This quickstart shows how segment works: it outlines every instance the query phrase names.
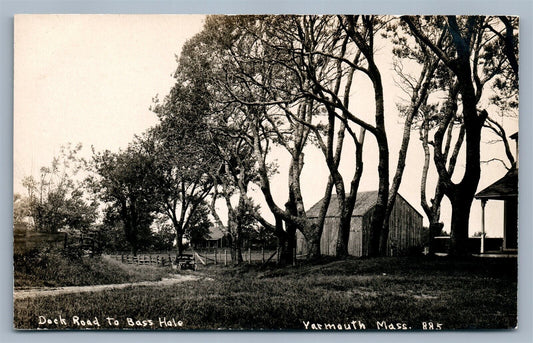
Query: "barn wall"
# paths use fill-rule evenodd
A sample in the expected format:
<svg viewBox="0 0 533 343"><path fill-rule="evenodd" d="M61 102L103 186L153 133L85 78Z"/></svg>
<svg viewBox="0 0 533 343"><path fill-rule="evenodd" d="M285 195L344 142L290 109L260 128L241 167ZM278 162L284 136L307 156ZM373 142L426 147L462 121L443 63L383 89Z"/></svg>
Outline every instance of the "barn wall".
<svg viewBox="0 0 533 343"><path fill-rule="evenodd" d="M329 217L325 219L324 228L321 239L321 254L326 255L334 256L336 253L336 247L338 236L338 230L339 218L333 217Z"/></svg>
<svg viewBox="0 0 533 343"><path fill-rule="evenodd" d="M348 247L348 253L353 256L357 256L358 257L363 256L363 249L362 251L363 243L362 225L363 217L352 217L351 221L350 230L349 242Z"/></svg>
<svg viewBox="0 0 533 343"><path fill-rule="evenodd" d="M324 227L323 232L321 238L320 247L322 255L329 255L334 256L336 251L338 220L337 218L326 218L324 223ZM298 255L303 255L307 254L307 242L304 235L298 229L296 232L296 243L297 241L296 251Z"/></svg>
<svg viewBox="0 0 533 343"><path fill-rule="evenodd" d="M407 253L411 247L415 247L421 245L421 233L423 225L423 220L421 215L404 200L401 196L397 196L397 199L389 220L389 238L387 251L387 255L401 255ZM368 256L369 238L370 240L369 230L371 222L371 218L373 210L369 210L363 217L352 217L348 249L349 254L353 256ZM321 254L326 255L335 255L338 232L338 227L339 219L334 217L329 217L325 219L323 234L321 238ZM297 254L306 254L307 248L305 238L301 232L297 230Z"/></svg>
<svg viewBox="0 0 533 343"><path fill-rule="evenodd" d="M339 218L329 217L325 219L323 234L321 238L321 253L325 255L336 256L336 247L338 236ZM351 256L362 256L362 217L352 217L350 225L350 233L348 245L348 251Z"/></svg>
<svg viewBox="0 0 533 343"><path fill-rule="evenodd" d="M421 233L423 225L423 221L422 216L401 197L397 196L396 201L389 219L389 235L387 251L387 255L392 256L402 255L408 253L411 247L418 247L421 243ZM370 237L369 233L372 213L372 209L363 216L363 237L362 256L367 256L370 243Z"/></svg>
<svg viewBox="0 0 533 343"><path fill-rule="evenodd" d="M389 236L387 252L388 255L401 255L406 253L413 247L419 246L421 242L422 218L401 196L397 196L389 221Z"/></svg>
<svg viewBox="0 0 533 343"><path fill-rule="evenodd" d="M369 211L363 216L362 223L362 235L363 237L362 256L368 256L369 253L368 248L370 244L370 230L369 230L371 223L371 218L373 213L373 209Z"/></svg>

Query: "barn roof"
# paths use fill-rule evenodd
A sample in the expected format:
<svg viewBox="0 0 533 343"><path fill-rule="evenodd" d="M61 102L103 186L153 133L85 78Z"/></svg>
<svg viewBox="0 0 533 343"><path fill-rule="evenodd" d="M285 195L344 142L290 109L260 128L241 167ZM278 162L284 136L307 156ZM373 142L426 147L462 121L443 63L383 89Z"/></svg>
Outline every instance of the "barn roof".
<svg viewBox="0 0 533 343"><path fill-rule="evenodd" d="M358 193L352 216L361 216L368 212L369 210L373 208L377 201L377 191L369 191L365 192L360 192ZM337 207L338 199L336 194L332 194L326 217L340 217L339 205ZM322 199L311 207L306 213L308 218L314 218L318 217L320 209L324 200Z"/></svg>
<svg viewBox="0 0 533 343"><path fill-rule="evenodd" d="M224 237L224 232L217 226L212 226L211 228L210 226L209 239L210 240L218 240Z"/></svg>
<svg viewBox="0 0 533 343"><path fill-rule="evenodd" d="M518 169L514 168L509 171L506 175L478 193L474 196L478 199L501 199L513 197L518 197Z"/></svg>

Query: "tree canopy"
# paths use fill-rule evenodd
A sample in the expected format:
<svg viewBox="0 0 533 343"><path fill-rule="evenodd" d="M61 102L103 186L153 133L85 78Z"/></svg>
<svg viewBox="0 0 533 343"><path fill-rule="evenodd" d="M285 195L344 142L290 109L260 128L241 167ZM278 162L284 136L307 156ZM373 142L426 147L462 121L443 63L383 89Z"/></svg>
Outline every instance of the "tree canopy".
<svg viewBox="0 0 533 343"><path fill-rule="evenodd" d="M169 244L169 232L174 233L179 254L184 250L184 238L195 240L205 237L212 221L231 239L233 261L240 262L243 237L260 226L278 239L283 264L294 258L297 231L301 232L307 242L308 258L319 258L321 241L328 206L338 206L336 256L348 256L352 217L363 172L376 176L377 199L371 215L368 252L370 256L386 255L389 244L389 220L409 159L412 132L417 133L420 143L420 203L429 221L430 231L441 232L441 205L444 198L451 202L451 254L465 253L471 205L479 184L482 165L483 133L490 133L502 146L505 158L500 159L508 169L516 168L516 157L512 153L502 118L516 116L518 101L518 18L507 16L454 16L300 15L259 15L229 16L215 15L206 17L204 29L185 43L177 60L173 86L167 96L154 98L151 109L158 116L158 123L137 137L124 150L94 152L92 164L94 175L89 180L90 186L105 205L106 223L121 221L126 239L134 252L148 247L155 219L164 216L172 226L160 226L160 244ZM40 179L26 178L30 213L37 227L49 231L72 227L86 227L96 219L96 204L90 203L67 169L83 161L75 159L77 147L42 170ZM306 212L302 178L309 150L318 152L328 176L316 182L316 189L323 197L318 218L309 218ZM285 199L278 199L273 182L277 170L274 159L280 150L287 156ZM17 221L23 216L26 203L18 200ZM398 95L403 94L395 109L385 104ZM371 151L377 162L373 166L362 159ZM390 88L388 80L392 68L395 74L394 88ZM390 128L391 118L402 120L402 126ZM369 99L358 99L358 92L364 88ZM339 201L330 204L333 191ZM258 192L265 207L258 207ZM340 167L344 164L350 164L349 172ZM380 61L384 53L388 64Z"/></svg>
<svg viewBox="0 0 533 343"><path fill-rule="evenodd" d="M27 191L27 197L19 200L24 212L14 214L21 216L31 216L36 231L55 232L74 229L81 230L89 228L97 217L97 202L90 198L85 190L83 182L78 176L79 171L87 169L85 159L79 158L78 153L82 148L81 144L74 146L69 145L61 147L59 156L54 158L51 165L40 169L40 176L37 180L31 176L24 178L23 185Z"/></svg>

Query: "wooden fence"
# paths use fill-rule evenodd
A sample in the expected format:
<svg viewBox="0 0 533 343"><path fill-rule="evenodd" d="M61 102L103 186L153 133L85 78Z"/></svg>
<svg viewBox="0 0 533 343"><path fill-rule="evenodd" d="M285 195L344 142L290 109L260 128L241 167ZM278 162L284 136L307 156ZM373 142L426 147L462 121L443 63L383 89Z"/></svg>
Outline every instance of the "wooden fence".
<svg viewBox="0 0 533 343"><path fill-rule="evenodd" d="M215 265L222 265L224 266L232 264L231 251L230 249L221 249L213 248L215 249L200 250L194 251L194 255L197 262L206 265L210 264ZM269 250L265 249L253 250L249 248L247 249L242 249L241 252L243 260L243 263L252 264L263 264L271 262L279 262L279 250ZM296 260L294 260L292 264L296 264Z"/></svg>
<svg viewBox="0 0 533 343"><path fill-rule="evenodd" d="M144 254L135 256L127 254L114 254L112 255L107 255L111 258L126 264L146 265L163 266L171 266L175 260L175 256L156 254L158 255L148 254Z"/></svg>
<svg viewBox="0 0 533 343"><path fill-rule="evenodd" d="M164 254L140 254L136 256L128 254L118 254L108 255L109 257L126 264L148 265L161 266L170 266L175 262L176 258L175 253L168 253ZM215 249L197 250L192 250L193 258L197 264L225 266L233 264L231 257L231 251L228 249ZM271 262L279 262L279 251L262 249L261 250L243 249L242 251L243 263L254 264L263 264ZM294 266L296 263L296 258L293 262Z"/></svg>

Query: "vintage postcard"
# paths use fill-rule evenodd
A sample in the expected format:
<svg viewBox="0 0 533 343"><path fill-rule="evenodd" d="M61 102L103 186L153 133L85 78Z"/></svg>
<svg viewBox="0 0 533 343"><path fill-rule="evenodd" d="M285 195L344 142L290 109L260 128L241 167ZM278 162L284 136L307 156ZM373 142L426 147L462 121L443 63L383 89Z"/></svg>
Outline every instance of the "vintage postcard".
<svg viewBox="0 0 533 343"><path fill-rule="evenodd" d="M290 330L313 331L513 329L517 328L518 182L518 110L519 18L515 16L275 15L15 15L14 42L13 329L25 330Z"/></svg>

